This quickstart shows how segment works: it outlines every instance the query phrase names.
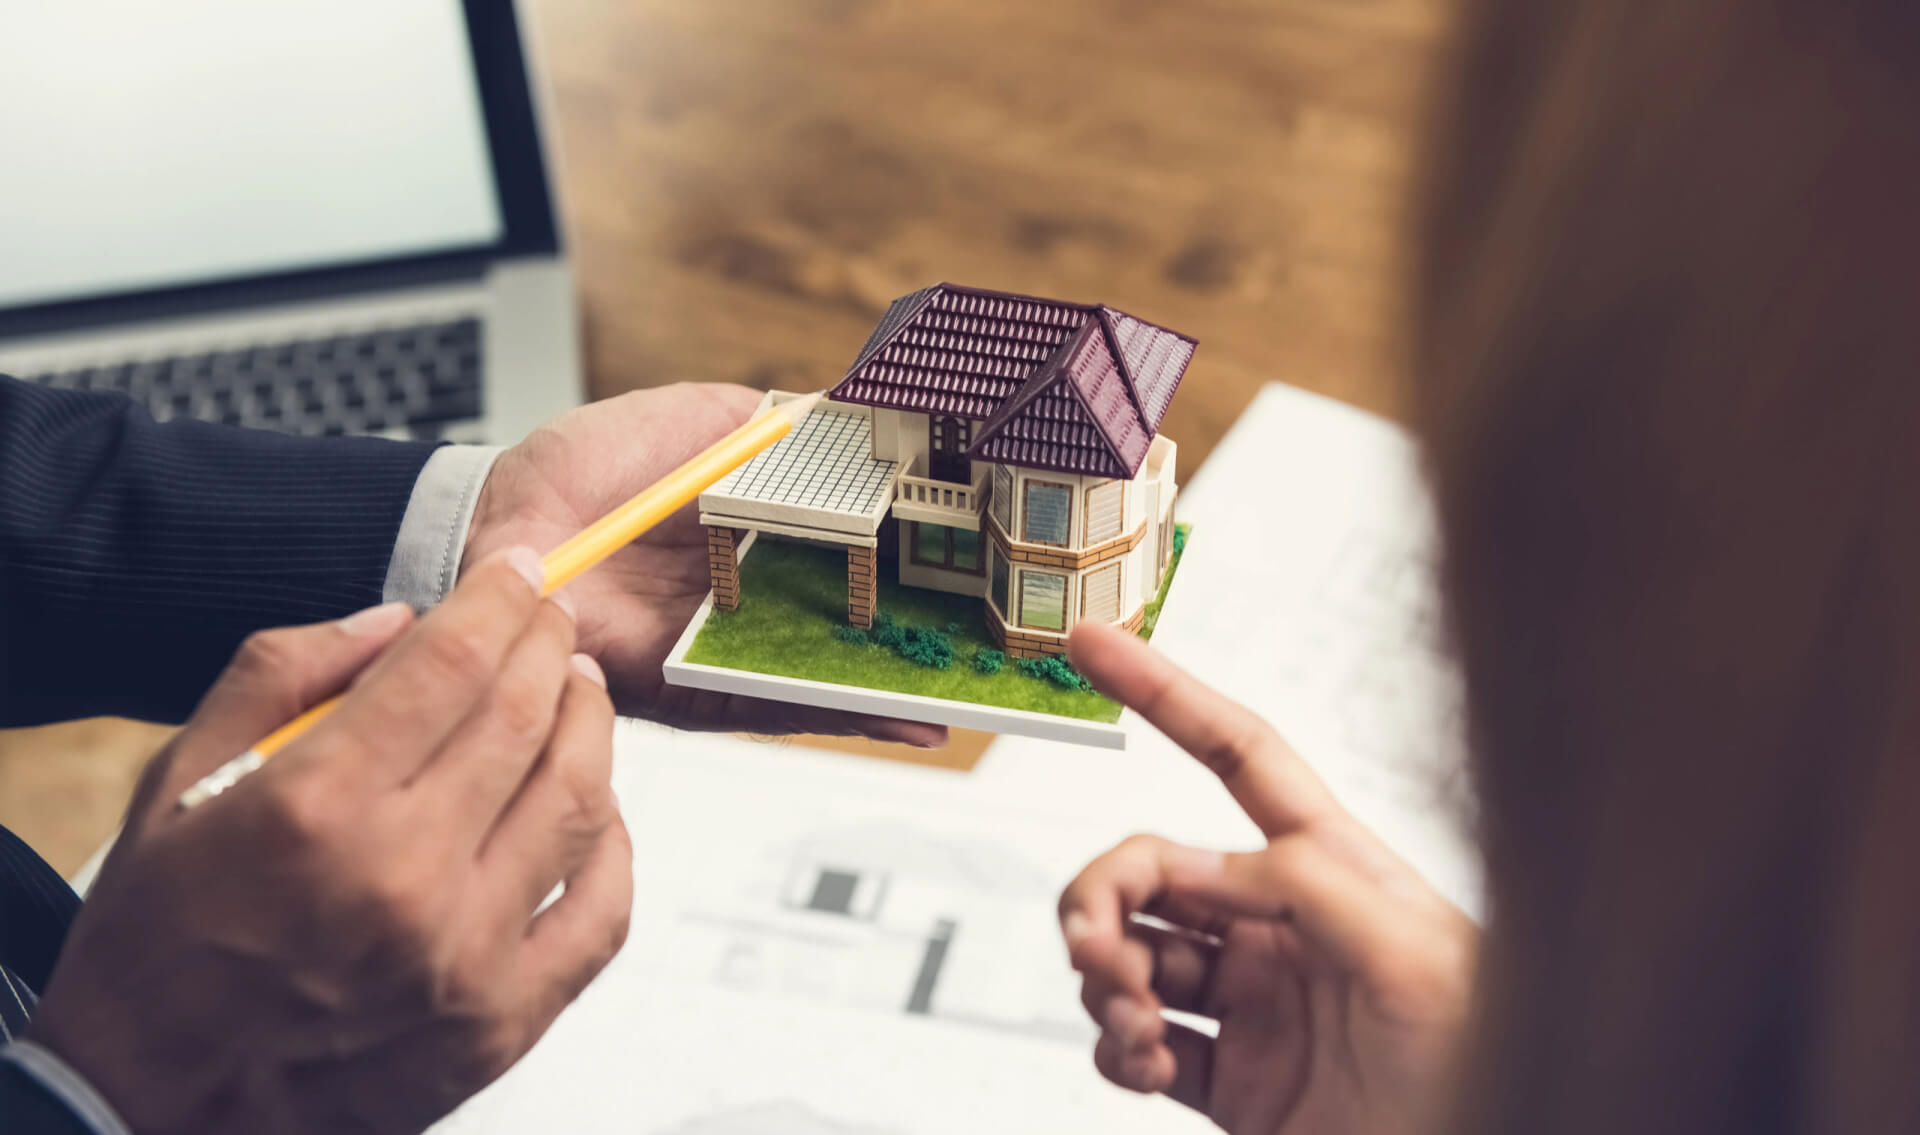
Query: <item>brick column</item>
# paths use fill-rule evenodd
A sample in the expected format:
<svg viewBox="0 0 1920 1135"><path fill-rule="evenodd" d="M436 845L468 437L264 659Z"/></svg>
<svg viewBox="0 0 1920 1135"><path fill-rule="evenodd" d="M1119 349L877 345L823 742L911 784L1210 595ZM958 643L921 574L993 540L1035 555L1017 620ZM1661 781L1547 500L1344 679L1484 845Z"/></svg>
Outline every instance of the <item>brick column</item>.
<svg viewBox="0 0 1920 1135"><path fill-rule="evenodd" d="M872 628L877 600L877 548L848 547L847 558L848 622L857 628Z"/></svg>
<svg viewBox="0 0 1920 1135"><path fill-rule="evenodd" d="M737 550L737 533L731 528L708 526L709 565L716 609L737 610L740 604L739 568Z"/></svg>

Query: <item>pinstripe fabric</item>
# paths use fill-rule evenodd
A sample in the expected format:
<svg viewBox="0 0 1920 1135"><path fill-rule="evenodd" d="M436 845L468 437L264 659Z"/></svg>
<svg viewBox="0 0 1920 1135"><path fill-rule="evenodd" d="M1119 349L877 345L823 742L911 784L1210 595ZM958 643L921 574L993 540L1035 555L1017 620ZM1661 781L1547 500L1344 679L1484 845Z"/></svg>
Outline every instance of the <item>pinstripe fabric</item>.
<svg viewBox="0 0 1920 1135"><path fill-rule="evenodd" d="M38 1044L30 1037L0 1048L0 1062L14 1066L24 1072L48 1094L54 1097L94 1135L132 1135L117 1111L92 1084L58 1054Z"/></svg>
<svg viewBox="0 0 1920 1135"><path fill-rule="evenodd" d="M57 874L12 833L0 827L0 1046L23 1036L79 904L78 896ZM48 1135L59 1133L99 1134L92 1125L80 1119L71 1106L34 1075L6 1060L0 1060L0 1131Z"/></svg>
<svg viewBox="0 0 1920 1135"><path fill-rule="evenodd" d="M258 628L325 620L377 603L416 479L433 446L366 439L306 439L185 422L159 424L122 396L46 389L0 376L0 727L106 714L166 721L182 720L245 635ZM0 827L0 1036L17 1036L46 982L79 902L72 889L22 842ZM0 1129L86 1135L91 1129L43 1085L9 1061L0 1061Z"/></svg>
<svg viewBox="0 0 1920 1135"><path fill-rule="evenodd" d="M22 980L0 964L0 1043L6 1043L24 1034L38 1000L34 991Z"/></svg>
<svg viewBox="0 0 1920 1135"><path fill-rule="evenodd" d="M44 990L70 923L79 908L79 897L56 872L7 829L0 827L0 969L11 973L36 993ZM5 1018L11 999L0 992L0 1018ZM20 1006L22 1018L30 1006Z"/></svg>
<svg viewBox="0 0 1920 1135"><path fill-rule="evenodd" d="M21 1135L97 1135L92 1129L73 1114L66 1104L21 1068L9 1061L0 1061L0 1122L0 1130Z"/></svg>
<svg viewBox="0 0 1920 1135"><path fill-rule="evenodd" d="M159 424L122 396L53 390L0 377L0 727L103 714L181 721L245 635L258 628L323 620L377 603L412 487L433 446L362 438L305 439L191 422Z"/></svg>

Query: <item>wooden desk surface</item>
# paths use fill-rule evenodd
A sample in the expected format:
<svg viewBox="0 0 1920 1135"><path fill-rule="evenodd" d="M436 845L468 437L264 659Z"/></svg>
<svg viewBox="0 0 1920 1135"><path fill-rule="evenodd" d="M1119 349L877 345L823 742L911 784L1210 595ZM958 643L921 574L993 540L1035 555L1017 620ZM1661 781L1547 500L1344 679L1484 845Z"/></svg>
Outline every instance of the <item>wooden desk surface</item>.
<svg viewBox="0 0 1920 1135"><path fill-rule="evenodd" d="M1425 67L1449 21L1444 0L806 0L542 0L534 40L551 78L559 179L584 300L594 395L687 378L811 390L839 378L890 299L938 279L1112 305L1198 337L1202 346L1165 423L1192 471L1263 382L1285 380L1386 414L1397 414L1397 298L1405 198ZM140 762L166 734L151 727L95 722L0 734L0 818L68 872L113 829ZM985 742L972 734L938 760L965 767Z"/></svg>

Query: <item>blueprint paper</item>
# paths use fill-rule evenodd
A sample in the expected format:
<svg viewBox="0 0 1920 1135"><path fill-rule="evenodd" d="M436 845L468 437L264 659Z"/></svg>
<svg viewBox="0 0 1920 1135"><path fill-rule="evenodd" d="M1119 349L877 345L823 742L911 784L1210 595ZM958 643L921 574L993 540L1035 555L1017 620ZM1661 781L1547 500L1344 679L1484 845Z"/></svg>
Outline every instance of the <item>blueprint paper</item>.
<svg viewBox="0 0 1920 1135"><path fill-rule="evenodd" d="M551 1129L629 1135L938 1135L985 1132L1205 1132L1213 1125L1165 1099L1140 1097L1109 1086L1091 1068L1092 1038L1054 925L1056 893L1088 860L1136 830L1222 847L1256 847L1259 836L1212 777L1131 715L1129 749L1119 752L1002 738L971 774L623 723L614 782L635 844L636 910L627 948L524 1062L437 1129L454 1135ZM1432 584L1433 530L1411 443L1397 427L1337 403L1276 385L1259 396L1179 500L1179 515L1195 529L1154 645L1276 724L1348 805L1452 899L1479 913L1479 871L1466 837L1458 681L1446 656Z"/></svg>
<svg viewBox="0 0 1920 1135"><path fill-rule="evenodd" d="M1322 397L1276 383L1257 396L1178 501L1178 516L1194 530L1153 644L1208 684L1256 710L1286 737L1343 801L1448 897L1477 917L1481 912L1480 867L1466 834L1471 809L1464 773L1462 690L1447 648L1432 576L1437 557L1431 509L1410 437L1393 423ZM990 747L977 776L1015 798L1042 800L1067 813L1219 847L1255 846L1257 832L1227 803L1215 779L1131 713L1127 751L1110 754L1005 737Z"/></svg>
<svg viewBox="0 0 1920 1135"><path fill-rule="evenodd" d="M967 775L788 747L623 727L617 787L636 845L636 907L627 948L520 1065L436 1129L441 1135L542 1130L633 1135L946 1135L1027 1131L1200 1132L1212 1126L1169 1101L1129 1095L1101 1081L1089 1060L1094 1036L1058 938L1053 906L1059 886L1111 840L1106 828L1066 824L1045 809L1009 805L971 790Z"/></svg>

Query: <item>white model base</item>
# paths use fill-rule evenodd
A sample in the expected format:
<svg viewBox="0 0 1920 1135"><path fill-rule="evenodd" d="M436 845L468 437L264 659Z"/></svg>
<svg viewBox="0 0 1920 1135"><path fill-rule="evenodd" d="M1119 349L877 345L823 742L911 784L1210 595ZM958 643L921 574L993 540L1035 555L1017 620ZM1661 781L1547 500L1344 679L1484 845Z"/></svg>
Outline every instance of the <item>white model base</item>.
<svg viewBox="0 0 1920 1135"><path fill-rule="evenodd" d="M1061 716L884 690L775 675L687 662L686 653L714 610L711 593L674 646L663 667L664 678L673 685L809 706L1124 751L1127 734L1120 725Z"/></svg>

